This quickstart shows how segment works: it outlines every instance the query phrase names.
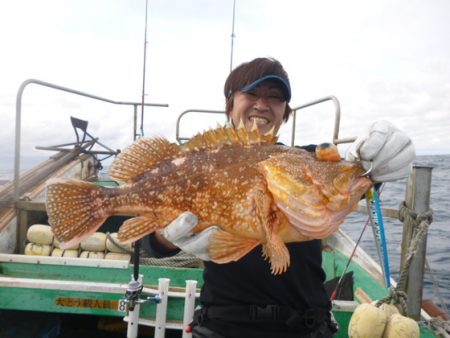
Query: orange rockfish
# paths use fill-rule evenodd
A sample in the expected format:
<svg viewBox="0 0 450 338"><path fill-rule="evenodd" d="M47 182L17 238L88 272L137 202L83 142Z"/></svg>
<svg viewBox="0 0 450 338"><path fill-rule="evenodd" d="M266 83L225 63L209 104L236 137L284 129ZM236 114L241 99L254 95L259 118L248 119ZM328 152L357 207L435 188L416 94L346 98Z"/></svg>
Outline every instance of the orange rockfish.
<svg viewBox="0 0 450 338"><path fill-rule="evenodd" d="M55 236L61 244L67 247L79 242L97 230L108 216L115 214L135 214L120 227L118 239L125 242L134 241L166 226L184 211L191 211L198 216L199 223L194 229L195 234L212 225L217 225L221 228L213 235L208 248L211 259L219 264L237 260L261 243L265 258L270 260L272 273L277 274L284 272L289 267L290 257L285 243L323 238L336 231L348 213L354 209L362 196L372 184L369 178L362 176L364 171L359 164L342 161L334 145L318 146L315 154L304 150L275 144L277 138L271 133L262 136L258 130L247 131L242 128L217 128L198 135L185 144L178 146L162 138L140 139L120 153L112 165L109 173L111 177L126 184L113 188L102 187L93 183L71 180L49 182L47 186L47 211Z"/></svg>

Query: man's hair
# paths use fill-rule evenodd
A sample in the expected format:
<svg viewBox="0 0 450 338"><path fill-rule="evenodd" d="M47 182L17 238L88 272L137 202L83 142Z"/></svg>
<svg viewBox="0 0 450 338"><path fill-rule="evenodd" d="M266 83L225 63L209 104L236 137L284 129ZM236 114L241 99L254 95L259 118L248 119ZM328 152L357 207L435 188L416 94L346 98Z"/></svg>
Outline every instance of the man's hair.
<svg viewBox="0 0 450 338"><path fill-rule="evenodd" d="M275 75L281 77L289 83L288 75L279 61L273 58L257 58L249 62L243 63L234 69L228 76L225 82L224 89L224 93L226 100L226 113L228 117L233 107L233 96L236 91L239 91L247 85L267 75ZM291 107L287 104L283 117L283 121L287 121L292 111Z"/></svg>

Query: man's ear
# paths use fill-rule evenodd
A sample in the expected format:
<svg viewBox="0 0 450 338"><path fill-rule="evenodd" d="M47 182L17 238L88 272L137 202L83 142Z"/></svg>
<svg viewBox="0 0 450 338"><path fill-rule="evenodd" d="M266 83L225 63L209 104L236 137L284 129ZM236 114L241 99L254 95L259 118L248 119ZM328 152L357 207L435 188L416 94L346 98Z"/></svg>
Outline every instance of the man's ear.
<svg viewBox="0 0 450 338"><path fill-rule="evenodd" d="M229 120L231 119L230 114L233 109L234 105L234 92L230 97L226 99L225 111L228 119Z"/></svg>

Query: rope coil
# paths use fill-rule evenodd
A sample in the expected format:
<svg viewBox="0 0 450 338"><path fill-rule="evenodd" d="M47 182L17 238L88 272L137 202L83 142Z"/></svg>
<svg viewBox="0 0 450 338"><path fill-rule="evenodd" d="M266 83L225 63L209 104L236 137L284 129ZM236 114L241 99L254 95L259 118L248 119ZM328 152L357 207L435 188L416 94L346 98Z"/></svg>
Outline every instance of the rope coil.
<svg viewBox="0 0 450 338"><path fill-rule="evenodd" d="M445 321L441 319L437 318L433 318L425 323L429 328L438 333L443 337L448 337L448 336L450 332L450 323L449 321Z"/></svg>
<svg viewBox="0 0 450 338"><path fill-rule="evenodd" d="M405 201L404 201L400 203L399 210L399 217L400 221L409 223L417 226L419 224L423 221L425 221L429 224L431 224L433 219L432 220L433 212L431 208L427 211L423 213L418 213L408 208Z"/></svg>
<svg viewBox="0 0 450 338"><path fill-rule="evenodd" d="M165 257L161 258L151 257L144 257L146 253L141 252L140 258L140 262L145 265L161 266L166 267L177 267L194 268L198 268L203 266L202 261L196 257L190 254L181 251L173 256Z"/></svg>
<svg viewBox="0 0 450 338"><path fill-rule="evenodd" d="M113 238L109 232L106 233L107 239L109 239L112 243L112 244L121 250L125 253L132 254L130 255L134 254L134 252L133 250L129 250L128 248L124 246L115 239Z"/></svg>

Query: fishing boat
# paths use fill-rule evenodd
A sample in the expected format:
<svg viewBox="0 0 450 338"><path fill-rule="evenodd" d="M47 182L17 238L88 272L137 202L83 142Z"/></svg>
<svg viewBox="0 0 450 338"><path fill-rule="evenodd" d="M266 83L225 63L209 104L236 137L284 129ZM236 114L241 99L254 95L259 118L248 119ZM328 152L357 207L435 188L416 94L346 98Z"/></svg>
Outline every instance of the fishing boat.
<svg viewBox="0 0 450 338"><path fill-rule="evenodd" d="M181 255L165 259L143 258L137 243L128 259L90 258L25 254L30 226L48 223L44 199L44 188L46 180L56 177L71 177L94 182L104 186L119 185L114 180L98 178L102 156L115 156L119 151L110 149L89 133L88 122L73 118L72 123L77 138L75 143L40 148L57 152L38 166L20 175L20 146L22 93L27 86L32 84L111 104L133 106L135 133L137 109L142 103L116 101L39 80L26 80L17 93L16 130L15 180L0 187L0 321L11 313L47 313L46 318L57 318L42 337L57 337L63 330L60 318L64 316L95 318L97 329L114 330L123 336L136 337L192 336L186 329L191 320L203 282L201 261ZM363 201L357 211L366 214L371 224L380 226L380 216L397 218L404 223L401 280L396 282L387 272L388 262L370 256L341 230L323 240L323 264L333 306L333 314L341 328L335 337L346 337L351 316L359 304L382 300L404 299L405 310L408 316L420 323L420 337L450 337L448 317L435 306L424 307L422 300L426 230L431 221L429 201L431 168L415 166L407 183L407 197L402 210L381 209L373 200ZM339 138L339 127L341 115L339 101L332 95L293 108L291 144L295 144L296 115L302 109L331 100L335 107L333 143L338 144L350 142L355 138ZM189 117L191 113L216 114L223 117L224 112L189 108L177 119L176 140L181 143L187 140L180 129L180 121ZM106 234L114 233L129 215L118 215L109 218L99 230ZM94 144L102 146L103 150L93 150ZM54 241L49 244L51 251L57 245ZM374 238L375 246L381 239ZM144 104L152 107L159 104ZM380 259L383 250L380 245Z"/></svg>

